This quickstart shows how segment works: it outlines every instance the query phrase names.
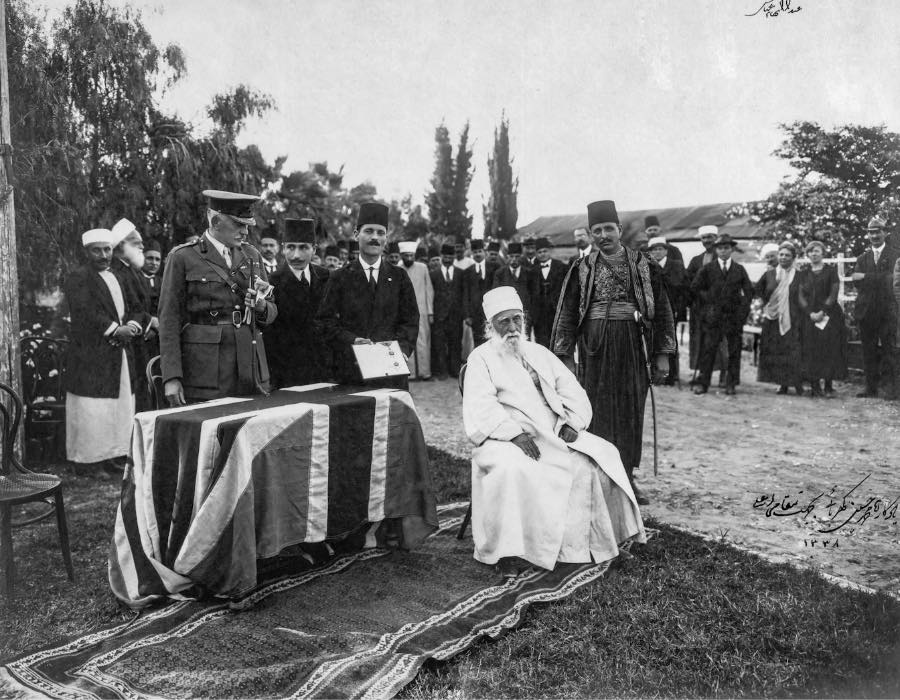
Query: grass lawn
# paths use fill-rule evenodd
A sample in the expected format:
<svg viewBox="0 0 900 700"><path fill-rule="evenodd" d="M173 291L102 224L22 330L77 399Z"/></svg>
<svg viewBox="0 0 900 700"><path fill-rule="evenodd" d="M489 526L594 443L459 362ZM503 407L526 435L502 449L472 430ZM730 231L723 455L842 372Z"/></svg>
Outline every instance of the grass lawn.
<svg viewBox="0 0 900 700"><path fill-rule="evenodd" d="M564 601L531 609L520 629L495 642L486 641L446 663L430 663L401 694L407 698L564 696L705 697L895 697L900 695L900 604L891 598L840 589L812 573L765 562L721 542L714 544L651 521L661 534L633 552L637 555ZM105 569L119 487L112 481L98 477L72 477L65 467L53 467L54 472L66 475L66 497L78 583L66 581L52 521L14 532L20 578L17 599L0 607L0 659L7 659L100 626L128 619L135 614L118 606L108 588ZM440 503L468 499L468 463L432 448L432 470Z"/></svg>

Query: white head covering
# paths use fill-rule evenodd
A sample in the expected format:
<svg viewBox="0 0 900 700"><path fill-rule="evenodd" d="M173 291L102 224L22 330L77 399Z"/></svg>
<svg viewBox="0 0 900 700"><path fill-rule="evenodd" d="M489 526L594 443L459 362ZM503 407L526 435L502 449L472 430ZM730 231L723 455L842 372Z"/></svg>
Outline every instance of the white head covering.
<svg viewBox="0 0 900 700"><path fill-rule="evenodd" d="M666 239L661 236L656 236L649 239L648 244L648 249L651 249L656 246L660 246L665 247L666 245Z"/></svg>
<svg viewBox="0 0 900 700"><path fill-rule="evenodd" d="M137 232L136 226L132 222L124 218L118 221L111 230L112 235L112 239L111 243L113 247L117 246L120 243L129 235L133 232ZM139 231L138 234L140 236Z"/></svg>
<svg viewBox="0 0 900 700"><path fill-rule="evenodd" d="M483 295L482 304L484 313L486 319L490 320L497 314L501 312L513 309L523 311L523 304L515 288L511 286L501 286L488 291Z"/></svg>
<svg viewBox="0 0 900 700"><path fill-rule="evenodd" d="M104 243L111 244L113 236L111 230L100 228L85 231L82 235L82 243L83 247L98 243Z"/></svg>
<svg viewBox="0 0 900 700"><path fill-rule="evenodd" d="M399 252L402 254L415 254L417 247L417 243L414 241L403 241L399 243Z"/></svg>
<svg viewBox="0 0 900 700"><path fill-rule="evenodd" d="M763 245L760 249L759 254L759 258L762 259L770 252L778 252L779 248L778 244L770 242Z"/></svg>
<svg viewBox="0 0 900 700"><path fill-rule="evenodd" d="M698 229L697 237L702 237L708 235L718 236L718 227L714 225L706 225L702 226Z"/></svg>

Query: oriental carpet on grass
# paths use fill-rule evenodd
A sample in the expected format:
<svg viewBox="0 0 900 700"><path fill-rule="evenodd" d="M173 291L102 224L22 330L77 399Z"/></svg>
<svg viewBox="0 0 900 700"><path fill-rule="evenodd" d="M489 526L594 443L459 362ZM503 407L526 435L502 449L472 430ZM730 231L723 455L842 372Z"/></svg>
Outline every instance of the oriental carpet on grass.
<svg viewBox="0 0 900 700"><path fill-rule="evenodd" d="M561 599L607 572L608 565L558 565L554 572L531 570L504 584L494 569L473 560L471 538L455 539L466 505L456 504L440 508L441 528L413 552L372 549L341 556L320 567L272 577L239 601L173 602L161 608L147 610L131 622L104 629L14 660L0 670L0 695L37 692L55 697L388 697L401 690L429 658L445 660L467 648L483 636L495 637L517 625L530 604Z"/></svg>

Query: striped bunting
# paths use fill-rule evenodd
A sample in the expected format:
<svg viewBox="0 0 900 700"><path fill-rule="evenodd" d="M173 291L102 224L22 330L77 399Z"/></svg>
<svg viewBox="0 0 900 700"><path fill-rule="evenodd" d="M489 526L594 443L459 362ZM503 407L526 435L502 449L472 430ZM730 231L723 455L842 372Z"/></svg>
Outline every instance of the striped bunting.
<svg viewBox="0 0 900 700"><path fill-rule="evenodd" d="M131 607L139 608L162 596L181 597L197 593L195 587L222 596L239 596L256 586L256 559L274 556L290 545L344 536L368 522L402 517L405 546L415 546L437 527L437 516L431 491L426 448L412 401L407 393L389 390L359 391L332 385L309 385L247 400L230 399L136 415L132 439L132 466L123 483L109 563L109 582L116 596Z"/></svg>

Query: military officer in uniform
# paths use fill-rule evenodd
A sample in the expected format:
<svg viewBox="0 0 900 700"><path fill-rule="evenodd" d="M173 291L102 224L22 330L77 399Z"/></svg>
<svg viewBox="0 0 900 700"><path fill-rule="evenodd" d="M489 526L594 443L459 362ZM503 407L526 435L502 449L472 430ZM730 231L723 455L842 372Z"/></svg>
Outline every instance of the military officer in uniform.
<svg viewBox="0 0 900 700"><path fill-rule="evenodd" d="M259 251L243 243L253 220L251 206L259 198L255 196L206 189L202 194L208 198L208 229L196 242L175 247L167 258L159 302L161 365L166 398L171 406L229 396L246 395L268 390L269 376L260 328L274 322L277 312L275 304L263 297L262 290L256 290L258 280L267 284L267 276Z"/></svg>

